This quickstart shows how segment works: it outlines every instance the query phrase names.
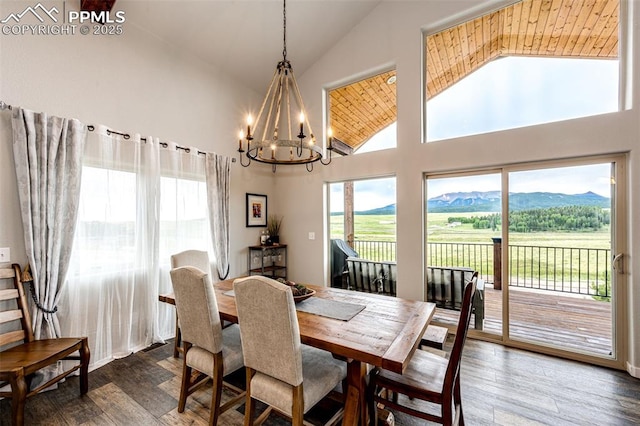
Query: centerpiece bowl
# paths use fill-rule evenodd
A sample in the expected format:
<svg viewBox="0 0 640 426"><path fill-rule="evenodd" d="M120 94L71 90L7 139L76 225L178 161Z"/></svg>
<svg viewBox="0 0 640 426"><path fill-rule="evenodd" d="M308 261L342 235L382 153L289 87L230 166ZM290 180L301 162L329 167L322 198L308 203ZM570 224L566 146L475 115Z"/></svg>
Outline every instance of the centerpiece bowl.
<svg viewBox="0 0 640 426"><path fill-rule="evenodd" d="M282 278L278 278L278 281L291 287L292 292L295 304L311 297L316 293L315 290L310 289L303 285L295 283L296 282L286 280Z"/></svg>
<svg viewBox="0 0 640 426"><path fill-rule="evenodd" d="M303 294L305 295L294 296L294 302L297 303L307 299L311 297L316 294L315 290L307 289L307 293Z"/></svg>

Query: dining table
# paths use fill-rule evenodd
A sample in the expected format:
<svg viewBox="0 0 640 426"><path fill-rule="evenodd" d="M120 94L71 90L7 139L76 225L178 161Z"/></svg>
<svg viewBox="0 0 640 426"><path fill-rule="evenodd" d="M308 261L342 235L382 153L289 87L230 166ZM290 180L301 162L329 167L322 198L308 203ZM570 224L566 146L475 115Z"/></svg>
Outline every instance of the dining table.
<svg viewBox="0 0 640 426"><path fill-rule="evenodd" d="M343 424L351 426L367 424L366 393L368 365L383 368L400 374L404 371L419 343L435 311L435 304L429 302L409 300L397 297L315 285L304 283L306 287L315 291L313 298L336 302L343 306L352 305L358 312L347 320L316 313L305 312L302 308L306 301L300 302L297 312L301 343L331 352L337 359L344 359L347 363L347 384ZM214 283L219 312L222 319L234 323L239 322L233 290L234 278ZM166 303L175 304L174 294L160 294L159 300Z"/></svg>

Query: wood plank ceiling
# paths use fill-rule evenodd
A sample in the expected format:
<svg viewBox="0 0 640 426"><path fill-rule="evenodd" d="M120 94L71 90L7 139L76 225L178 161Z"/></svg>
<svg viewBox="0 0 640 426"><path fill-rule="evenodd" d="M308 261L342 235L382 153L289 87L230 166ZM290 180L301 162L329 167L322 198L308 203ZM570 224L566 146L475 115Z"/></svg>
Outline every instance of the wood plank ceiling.
<svg viewBox="0 0 640 426"><path fill-rule="evenodd" d="M530 56L613 59L618 58L619 0L523 0L507 7L425 37L427 87L425 96L430 99L494 59L506 56ZM396 72L392 71L329 91L330 123L334 136L356 150L376 133L395 121L397 117L395 84L388 85L387 79Z"/></svg>
<svg viewBox="0 0 640 426"><path fill-rule="evenodd" d="M426 37L427 100L435 96L489 62L501 56L530 56L614 59L618 57L618 34L619 0L525 0L489 14Z"/></svg>
<svg viewBox="0 0 640 426"><path fill-rule="evenodd" d="M358 148L378 132L397 120L395 69L330 91L329 95L330 115L330 126L335 137L354 149Z"/></svg>

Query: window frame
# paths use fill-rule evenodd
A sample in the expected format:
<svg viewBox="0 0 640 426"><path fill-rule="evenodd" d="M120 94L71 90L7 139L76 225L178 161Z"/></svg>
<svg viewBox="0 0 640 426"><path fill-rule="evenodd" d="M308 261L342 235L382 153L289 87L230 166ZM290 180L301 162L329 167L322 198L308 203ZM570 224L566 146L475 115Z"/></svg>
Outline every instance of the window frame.
<svg viewBox="0 0 640 426"><path fill-rule="evenodd" d="M426 42L427 37L432 35L514 5L525 0L494 0L486 4L473 7L462 13L456 15L452 18L447 18L424 27L421 32L421 48L420 52L422 69L420 75L421 89L420 119L421 125L421 143L426 144L434 142L441 142L462 137L472 137L488 133L509 131L522 127L516 127L497 130L493 130L461 136L457 136L429 141L427 137L427 83L427 65ZM631 65L633 57L632 46L629 41L632 36L632 32L629 27L633 28L633 18L630 13L629 3L634 0L619 0L618 29L618 61L619 65L618 86L618 109L613 113L628 110L633 107L632 79ZM576 118L531 124L526 126L546 125L556 122L568 121ZM591 115L577 118L593 117L598 115Z"/></svg>
<svg viewBox="0 0 640 426"><path fill-rule="evenodd" d="M324 134L324 140L328 142L330 137L329 132L331 120L331 91L342 88L376 76L390 72L396 72L397 79L397 65L392 63L357 74L338 81L328 85L324 86L322 91L323 107L322 121ZM349 154L344 156L356 154L357 150L366 144L373 136L386 128L394 122L392 122L369 137L366 141L356 148ZM397 149L397 129L396 131L396 146L383 149ZM397 111L395 123L399 122L398 121ZM397 109L397 93L396 95L396 111ZM398 84L397 81L392 84ZM379 150L373 152L381 151Z"/></svg>

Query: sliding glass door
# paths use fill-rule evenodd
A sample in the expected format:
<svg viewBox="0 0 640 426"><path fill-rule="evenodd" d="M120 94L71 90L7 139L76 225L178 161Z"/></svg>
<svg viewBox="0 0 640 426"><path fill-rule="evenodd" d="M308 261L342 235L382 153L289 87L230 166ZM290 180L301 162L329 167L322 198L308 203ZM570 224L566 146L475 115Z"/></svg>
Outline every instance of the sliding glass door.
<svg viewBox="0 0 640 426"><path fill-rule="evenodd" d="M425 249L425 300L434 301L438 307L433 321L451 326L457 322L459 309L455 302L456 287L469 280L471 272L478 272L481 291L474 304L470 335L502 340L514 345L608 365L619 363L618 355L624 349L616 335L623 332L624 305L619 295L624 289L624 198L624 155L561 162L508 166L489 171L426 176Z"/></svg>
<svg viewBox="0 0 640 426"><path fill-rule="evenodd" d="M458 323L462 286L469 281L474 271L478 272L481 290L474 301L475 307L470 326L473 332L483 332L502 336L502 294L500 290L500 255L495 253L496 241L500 241L502 187L500 170L470 174L427 177L426 185L426 265L425 300L436 302L437 308L434 321L452 326Z"/></svg>
<svg viewBox="0 0 640 426"><path fill-rule="evenodd" d="M508 245L502 245L506 248L508 293L508 339L606 358L615 356L615 314L616 301L614 259L616 251L615 239L616 196L616 161L603 161L583 164L512 171L508 172Z"/></svg>

